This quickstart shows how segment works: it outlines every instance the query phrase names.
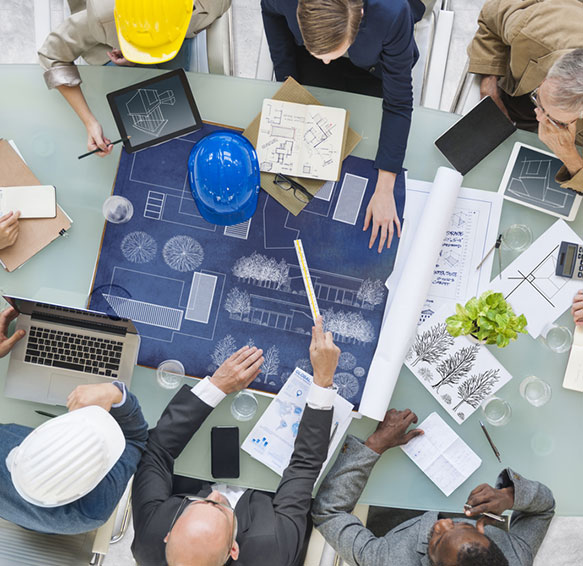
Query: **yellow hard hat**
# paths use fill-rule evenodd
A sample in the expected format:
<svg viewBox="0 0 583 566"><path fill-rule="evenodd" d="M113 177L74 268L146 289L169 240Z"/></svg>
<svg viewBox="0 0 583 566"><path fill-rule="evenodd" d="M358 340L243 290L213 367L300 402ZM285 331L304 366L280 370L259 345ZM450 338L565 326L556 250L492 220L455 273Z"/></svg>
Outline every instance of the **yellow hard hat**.
<svg viewBox="0 0 583 566"><path fill-rule="evenodd" d="M118 38L121 50L126 59L133 62L143 64L157 64L173 59L180 49L189 26L193 10L193 0L116 0L114 14Z"/></svg>

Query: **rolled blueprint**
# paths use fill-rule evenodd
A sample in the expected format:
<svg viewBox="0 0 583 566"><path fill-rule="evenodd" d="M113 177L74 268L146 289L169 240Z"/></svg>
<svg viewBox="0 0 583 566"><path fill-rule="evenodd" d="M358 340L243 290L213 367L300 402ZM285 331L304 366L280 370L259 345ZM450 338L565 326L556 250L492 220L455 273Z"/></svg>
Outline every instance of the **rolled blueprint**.
<svg viewBox="0 0 583 566"><path fill-rule="evenodd" d="M390 308L383 323L374 357L368 373L359 410L361 414L379 421L383 419L390 402L400 371L417 328L417 324L432 281L436 264L450 221L461 186L462 175L453 169L440 167L437 172L424 210L400 279L396 286Z"/></svg>

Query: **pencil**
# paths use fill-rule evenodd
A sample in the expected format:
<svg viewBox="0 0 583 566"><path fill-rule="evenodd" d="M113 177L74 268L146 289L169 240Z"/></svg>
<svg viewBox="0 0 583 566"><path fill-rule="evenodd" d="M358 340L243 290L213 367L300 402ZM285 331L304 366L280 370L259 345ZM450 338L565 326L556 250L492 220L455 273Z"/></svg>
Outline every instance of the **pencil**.
<svg viewBox="0 0 583 566"><path fill-rule="evenodd" d="M501 463L500 453L494 444L485 426L482 421L479 421L482 429L491 447L499 462Z"/></svg>
<svg viewBox="0 0 583 566"><path fill-rule="evenodd" d="M78 155L78 159L81 159L99 152L103 150L99 148L96 149L86 153L79 156ZM128 138L122 138L113 142L112 142L107 146L112 146L125 141L130 140L131 136L126 137Z"/></svg>
<svg viewBox="0 0 583 566"><path fill-rule="evenodd" d="M39 414L39 415L51 418L54 418L58 415L53 414L43 411L39 410L35 410L35 413Z"/></svg>

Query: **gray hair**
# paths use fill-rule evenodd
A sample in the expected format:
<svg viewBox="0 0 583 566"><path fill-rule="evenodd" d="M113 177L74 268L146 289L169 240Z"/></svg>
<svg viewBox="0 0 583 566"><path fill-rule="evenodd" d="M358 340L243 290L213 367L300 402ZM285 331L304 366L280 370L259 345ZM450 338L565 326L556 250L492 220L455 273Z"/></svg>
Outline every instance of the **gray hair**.
<svg viewBox="0 0 583 566"><path fill-rule="evenodd" d="M546 77L546 78L554 83L551 96L554 103L561 109L568 112L576 112L583 116L583 48L577 48L563 55L553 64Z"/></svg>

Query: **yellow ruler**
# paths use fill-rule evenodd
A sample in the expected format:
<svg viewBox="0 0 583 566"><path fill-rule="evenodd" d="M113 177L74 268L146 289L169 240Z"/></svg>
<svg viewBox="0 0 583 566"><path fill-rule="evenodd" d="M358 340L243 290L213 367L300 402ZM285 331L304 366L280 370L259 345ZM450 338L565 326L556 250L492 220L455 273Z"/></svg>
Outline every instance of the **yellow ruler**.
<svg viewBox="0 0 583 566"><path fill-rule="evenodd" d="M313 286L302 243L300 239L293 240L304 283L307 296L313 319L315 324L317 318L320 314L315 293Z"/></svg>

